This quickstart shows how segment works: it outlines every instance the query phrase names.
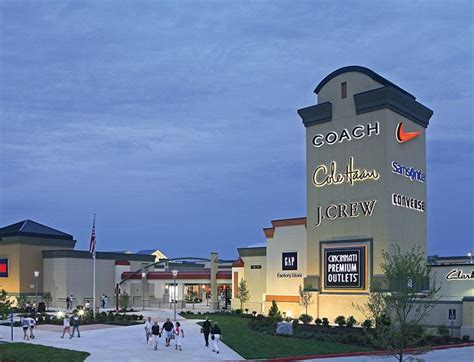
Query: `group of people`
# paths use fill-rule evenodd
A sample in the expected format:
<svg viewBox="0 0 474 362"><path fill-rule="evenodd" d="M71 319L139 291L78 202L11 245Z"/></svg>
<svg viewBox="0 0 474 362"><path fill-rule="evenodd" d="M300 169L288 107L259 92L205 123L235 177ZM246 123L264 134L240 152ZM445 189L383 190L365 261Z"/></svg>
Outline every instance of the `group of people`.
<svg viewBox="0 0 474 362"><path fill-rule="evenodd" d="M101 308L104 309L107 307L108 301L108 296L104 294L100 297L100 300Z"/></svg>
<svg viewBox="0 0 474 362"><path fill-rule="evenodd" d="M66 297L66 308L67 310L71 310L73 307L73 300L74 298L72 294L71 295Z"/></svg>
<svg viewBox="0 0 474 362"><path fill-rule="evenodd" d="M76 331L77 331L77 337L80 338L80 328L79 330L80 322L80 318L79 316L75 314L71 316L70 317L66 314L63 319L63 332L60 338L64 338L66 332L71 340L74 336ZM73 328L71 333L70 327L72 326Z"/></svg>
<svg viewBox="0 0 474 362"><path fill-rule="evenodd" d="M147 344L152 344L154 350L158 350L158 340L163 334L165 337L165 347L171 347L171 340L175 340L175 350L182 351L182 340L184 337L184 331L182 325L177 321L174 325L168 317L161 328L160 327L157 321L152 322L151 317L149 317L144 324L146 341ZM209 335L213 344L213 352L219 353L219 343L222 338L222 333L217 323L211 324L207 316L201 328L201 332L204 336L205 347L209 347Z"/></svg>
<svg viewBox="0 0 474 362"><path fill-rule="evenodd" d="M154 350L158 350L158 340L164 333L165 339L165 347L171 347L171 340L175 339L175 350L182 351L182 340L184 337L184 331L179 322L175 322L175 326L168 317L161 328L161 330L157 321L153 322L149 316L145 324L146 344L152 343Z"/></svg>
<svg viewBox="0 0 474 362"><path fill-rule="evenodd" d="M26 316L21 316L20 321L23 331L23 338L24 340L35 339L34 330L36 324L36 320L34 318Z"/></svg>

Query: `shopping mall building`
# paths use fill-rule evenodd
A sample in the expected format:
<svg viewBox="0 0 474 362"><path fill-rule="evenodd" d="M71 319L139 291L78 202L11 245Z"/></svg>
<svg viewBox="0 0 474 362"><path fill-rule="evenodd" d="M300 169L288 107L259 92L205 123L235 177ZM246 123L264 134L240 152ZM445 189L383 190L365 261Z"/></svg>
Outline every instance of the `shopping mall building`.
<svg viewBox="0 0 474 362"><path fill-rule="evenodd" d="M127 293L138 303L145 301L147 306L161 305L172 300L203 300L210 295L209 305L214 309L231 298L232 307L238 308L237 287L242 279L247 280L251 296L244 308L265 314L274 300L287 315L299 316L304 309L299 305L299 291L300 285L313 294L313 301L307 312L314 317L326 317L332 320L338 315L355 316L359 321L363 318L353 306L366 302L372 282L385 280L380 266L383 251L392 252L398 247L403 251L417 247L426 255L428 202L426 188L429 181L426 162L426 131L433 112L408 92L367 68L351 66L336 70L324 78L316 87L317 104L298 110L306 131L306 216L292 219L274 220L264 229L265 243L260 246L239 248L236 260L221 260L212 252L209 259L191 258L167 259L148 254L132 253L97 253L98 286L97 294L114 295L116 289ZM91 298L92 260L88 252L74 250L75 241L70 235L30 221L25 221L0 229L0 286L11 293L32 295L35 287L34 271L40 271L38 289L53 294L53 305L62 303L67 295L73 294L79 303ZM470 334L474 339L474 265L470 257L436 257L427 257L427 262L432 268L430 283L440 287L440 300L431 314L429 322L433 325L453 324L456 334Z"/></svg>

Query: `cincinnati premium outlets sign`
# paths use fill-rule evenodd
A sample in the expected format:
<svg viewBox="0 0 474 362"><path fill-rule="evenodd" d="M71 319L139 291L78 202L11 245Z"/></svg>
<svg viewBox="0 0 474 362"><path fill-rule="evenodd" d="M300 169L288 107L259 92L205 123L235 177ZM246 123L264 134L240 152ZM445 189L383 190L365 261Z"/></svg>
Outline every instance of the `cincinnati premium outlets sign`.
<svg viewBox="0 0 474 362"><path fill-rule="evenodd" d="M325 288L362 288L363 286L364 275L365 249L364 247L353 247L349 248L340 248L335 249L331 248L324 250L325 274Z"/></svg>
<svg viewBox="0 0 474 362"><path fill-rule="evenodd" d="M352 202L346 203L332 204L324 208L318 206L316 209L316 227L319 227L323 220L332 220L339 219L356 218L360 216L371 216L374 210L377 200L364 200L366 201Z"/></svg>
<svg viewBox="0 0 474 362"><path fill-rule="evenodd" d="M377 180L380 178L380 174L374 169L370 171L363 169L359 169L354 166L354 158L350 156L348 164L347 162L344 172L338 173L336 161L332 161L329 168L325 165L321 165L316 168L313 174L313 184L317 187L321 187L331 185L336 185L344 183L348 183L349 185L353 186L355 182L358 182L370 180Z"/></svg>

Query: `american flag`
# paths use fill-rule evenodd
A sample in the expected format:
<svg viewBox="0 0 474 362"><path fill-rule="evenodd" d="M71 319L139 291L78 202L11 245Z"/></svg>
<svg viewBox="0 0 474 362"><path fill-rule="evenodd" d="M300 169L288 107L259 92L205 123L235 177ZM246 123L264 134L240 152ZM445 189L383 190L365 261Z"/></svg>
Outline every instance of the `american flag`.
<svg viewBox="0 0 474 362"><path fill-rule="evenodd" d="M94 213L93 225L91 237L89 251L92 255L95 255L95 246L96 242L95 227L95 215Z"/></svg>

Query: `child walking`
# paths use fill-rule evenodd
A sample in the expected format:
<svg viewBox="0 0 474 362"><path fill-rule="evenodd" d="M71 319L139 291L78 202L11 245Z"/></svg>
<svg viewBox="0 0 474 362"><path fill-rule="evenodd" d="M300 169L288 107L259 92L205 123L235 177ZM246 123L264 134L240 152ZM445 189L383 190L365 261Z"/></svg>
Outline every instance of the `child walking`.
<svg viewBox="0 0 474 362"><path fill-rule="evenodd" d="M181 351L182 351L182 338L184 338L184 331L179 322L176 322L175 333L175 349Z"/></svg>
<svg viewBox="0 0 474 362"><path fill-rule="evenodd" d="M71 340L72 337L70 331L70 320L68 316L66 314L63 319L63 333L61 337L63 339L66 332L69 334Z"/></svg>

